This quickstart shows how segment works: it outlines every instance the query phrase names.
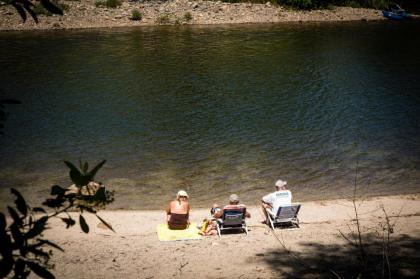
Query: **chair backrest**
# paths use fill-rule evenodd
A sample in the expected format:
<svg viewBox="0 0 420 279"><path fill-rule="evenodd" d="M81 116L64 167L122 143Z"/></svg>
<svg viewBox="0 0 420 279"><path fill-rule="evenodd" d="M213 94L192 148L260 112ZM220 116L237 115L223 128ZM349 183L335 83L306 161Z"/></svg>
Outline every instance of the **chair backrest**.
<svg viewBox="0 0 420 279"><path fill-rule="evenodd" d="M297 215L300 209L301 205L297 205L283 206L279 207L279 208L277 212L276 219L282 219L293 218L297 217Z"/></svg>
<svg viewBox="0 0 420 279"><path fill-rule="evenodd" d="M225 226L237 226L242 225L243 222L245 218L245 213L246 213L245 209L241 210L227 210L225 208L222 218L224 227Z"/></svg>

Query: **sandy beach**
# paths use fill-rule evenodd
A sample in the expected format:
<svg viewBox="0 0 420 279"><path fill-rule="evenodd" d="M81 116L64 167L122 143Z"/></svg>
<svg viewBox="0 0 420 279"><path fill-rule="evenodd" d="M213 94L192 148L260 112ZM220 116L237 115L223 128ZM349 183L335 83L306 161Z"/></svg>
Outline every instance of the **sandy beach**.
<svg viewBox="0 0 420 279"><path fill-rule="evenodd" d="M252 216L248 221L250 231L248 237L244 233L207 237L197 240L166 242L159 242L156 232L156 226L164 221L164 211L103 211L98 214L112 224L115 233L98 224L98 219L85 213L91 229L89 234L82 233L78 226L66 230L60 219L52 222L46 236L64 248L66 252L55 251L51 261L55 264L54 274L59 278L205 278L307 278L332 277L331 269L340 274L346 269L351 269L356 256L352 248L340 234L348 235L354 228L354 210L350 201L344 200L332 200L328 201L302 203L300 215L301 228L270 230L266 225L261 224L262 216L258 207L252 206L249 210ZM412 195L380 197L357 201L363 233L371 234L372 239L381 240L382 228L386 221L382 207L385 208L391 224L395 224L391 239L393 255L391 263L392 267L400 277L419 277L419 267L414 263L420 259L416 249L420 247L420 195ZM208 209L192 209L191 221L198 223L209 214ZM367 244L369 238L364 238Z"/></svg>
<svg viewBox="0 0 420 279"><path fill-rule="evenodd" d="M301 22L348 21L361 21L383 20L382 11L371 9L343 7L331 7L331 9L304 11L291 10L268 2L264 4L238 3L226 3L219 1L202 1L182 0L135 2L123 1L121 6L116 8L96 7L94 0L86 1L60 1L67 6L63 16L52 16L40 15L38 25L30 18L24 23L12 6L0 6L0 30L31 30L100 28L166 25L203 24L233 24L256 23ZM131 19L133 9L141 13L141 20L135 21Z"/></svg>

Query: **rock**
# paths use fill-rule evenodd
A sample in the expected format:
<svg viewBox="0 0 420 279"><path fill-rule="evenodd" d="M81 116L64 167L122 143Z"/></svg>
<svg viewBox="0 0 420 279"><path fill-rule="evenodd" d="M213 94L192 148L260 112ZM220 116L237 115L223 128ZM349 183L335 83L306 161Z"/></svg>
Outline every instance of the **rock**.
<svg viewBox="0 0 420 279"><path fill-rule="evenodd" d="M266 2L266 4L265 5L269 7L271 6L271 3L270 2Z"/></svg>
<svg viewBox="0 0 420 279"><path fill-rule="evenodd" d="M198 3L194 3L192 7L193 9L197 9L199 6L199 4Z"/></svg>

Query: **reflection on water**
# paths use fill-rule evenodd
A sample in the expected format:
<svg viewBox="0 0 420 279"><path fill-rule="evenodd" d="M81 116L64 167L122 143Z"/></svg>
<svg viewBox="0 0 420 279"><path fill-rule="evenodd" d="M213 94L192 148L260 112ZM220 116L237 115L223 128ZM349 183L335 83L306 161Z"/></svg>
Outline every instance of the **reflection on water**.
<svg viewBox="0 0 420 279"><path fill-rule="evenodd" d="M20 99L23 104L11 109L5 137L1 139L0 177L2 182L0 196L3 201L10 201L8 187L17 186L33 200L38 200L53 183L69 184L63 159L76 161L80 158L94 162L104 158L109 160L97 178L117 190L115 208L160 208L181 187L191 193L194 205L208 206L214 201L225 202L229 193L236 192L247 203L257 203L262 195L271 190L275 179L287 179L296 199L301 200L341 197L351 192L357 163L359 170L359 184L366 195L419 192L420 131L419 110L420 74L420 29L418 23L396 24L388 23L373 23L229 26L205 27L165 27L84 31L13 33L0 33L0 83L4 95Z"/></svg>

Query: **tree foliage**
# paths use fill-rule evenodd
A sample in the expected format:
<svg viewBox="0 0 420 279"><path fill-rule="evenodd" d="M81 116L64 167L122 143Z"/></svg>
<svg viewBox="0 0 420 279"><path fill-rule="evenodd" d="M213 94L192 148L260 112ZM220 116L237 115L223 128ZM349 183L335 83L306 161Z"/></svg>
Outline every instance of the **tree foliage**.
<svg viewBox="0 0 420 279"><path fill-rule="evenodd" d="M27 204L24 198L18 190L12 188L11 192L15 197L14 206L6 206L12 223L8 224L5 213L0 212L0 278L6 277L12 274L14 278L27 278L31 272L43 278L56 278L50 271L52 267L49 262L54 250L64 251L59 245L48 240L43 235L51 218L60 218L67 228L76 225L76 221L69 213L69 211L77 211L79 215L79 224L82 231L89 234L89 227L83 215L85 211L95 215L106 227L113 231L112 226L99 216L97 214L98 208L110 203L113 201L113 192L106 191L104 186L100 185L94 193L87 193L83 192L83 188L93 184L94 175L105 164L105 160L101 162L90 171L88 169L88 163L81 164L81 170L77 169L72 163L65 161L66 165L70 168L70 177L72 181L76 186L76 191L70 191L58 185L51 186L51 198L47 199L42 205L48 208L40 207L32 207Z"/></svg>
<svg viewBox="0 0 420 279"><path fill-rule="evenodd" d="M28 14L32 17L35 22L38 23L37 13L34 10L35 5L29 0L5 0L6 4L12 5L16 10L17 11L24 22L26 21ZM49 0L40 0L40 4L49 12L52 14L56 14L63 15L63 12L61 8L59 8L57 4Z"/></svg>

